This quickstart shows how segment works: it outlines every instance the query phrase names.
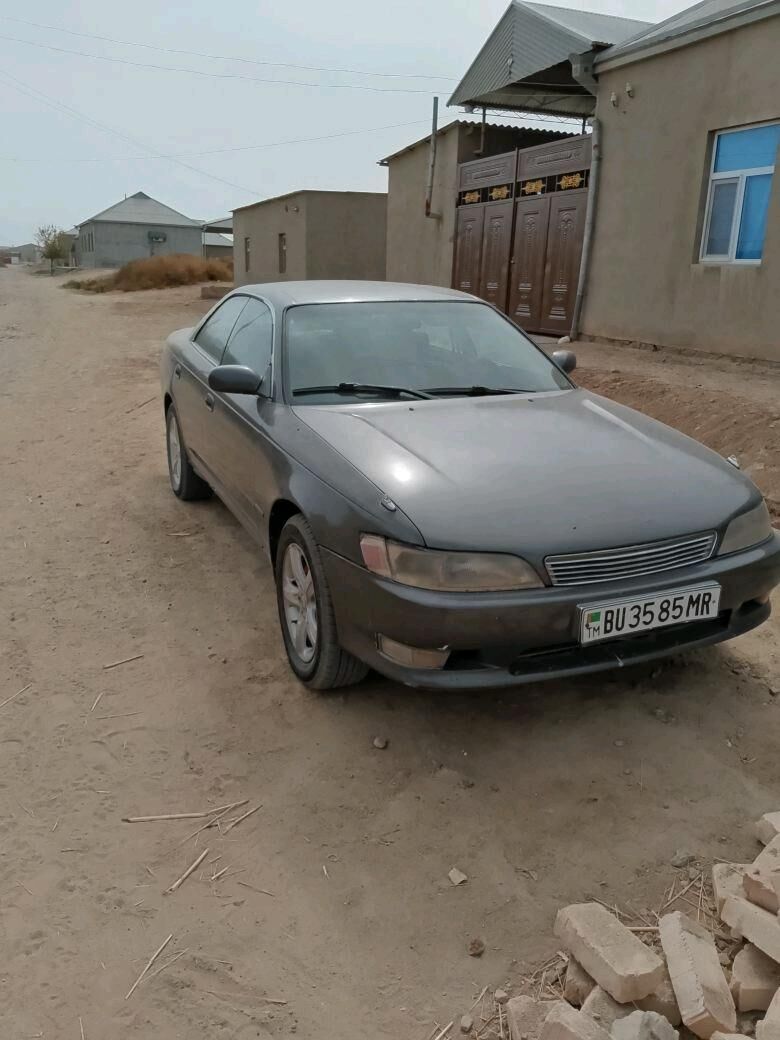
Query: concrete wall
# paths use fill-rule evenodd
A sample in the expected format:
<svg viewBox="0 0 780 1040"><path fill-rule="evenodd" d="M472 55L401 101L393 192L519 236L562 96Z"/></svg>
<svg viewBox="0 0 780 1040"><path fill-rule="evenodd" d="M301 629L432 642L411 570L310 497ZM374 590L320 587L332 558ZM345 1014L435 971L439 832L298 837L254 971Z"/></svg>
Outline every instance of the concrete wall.
<svg viewBox="0 0 780 1040"><path fill-rule="evenodd" d="M780 16L600 75L597 114L603 126L602 174L592 260L582 331L591 335L780 360L780 167L775 171L762 263L758 265L701 264L698 259L702 219L714 130L780 118ZM608 100L613 90L620 98L616 109ZM624 93L627 81L634 87L633 99Z"/></svg>
<svg viewBox="0 0 780 1040"><path fill-rule="evenodd" d="M175 253L185 253L200 256L202 250L201 229L197 227L186 227L102 222L98 221L80 226L80 232L77 250L80 267L118 267L132 260L146 258L152 255L167 255ZM151 243L148 237L150 231L158 231L166 235L165 243ZM84 249L87 232L94 236L94 247L91 252Z"/></svg>
<svg viewBox="0 0 780 1040"><path fill-rule="evenodd" d="M233 222L233 242L234 276L236 285L287 280L301 280L306 278L306 220L308 193L303 192L272 200L234 211ZM287 254L286 273L280 273L278 260L279 238L280 233L286 234ZM245 262L245 237L250 238L250 267L248 271Z"/></svg>
<svg viewBox="0 0 780 1040"><path fill-rule="evenodd" d="M383 193L335 192L309 195L307 212L307 277L311 279L345 279L384 280L386 275L387 196Z"/></svg>
<svg viewBox="0 0 780 1040"><path fill-rule="evenodd" d="M385 279L386 195L376 193L303 191L234 211L234 268L236 285L264 282L326 278ZM279 234L286 234L286 272L279 271ZM245 240L248 236L250 240L250 267L245 269Z"/></svg>
<svg viewBox="0 0 780 1040"><path fill-rule="evenodd" d="M426 218L424 209L430 154L430 140L421 142L389 161L387 252L387 280L447 286L451 285L455 245L456 203L458 188L458 164L478 158L482 139L480 124L456 124L444 128L439 132L431 209L440 218ZM486 127L484 156L496 155L542 143L549 135L525 128L488 125Z"/></svg>

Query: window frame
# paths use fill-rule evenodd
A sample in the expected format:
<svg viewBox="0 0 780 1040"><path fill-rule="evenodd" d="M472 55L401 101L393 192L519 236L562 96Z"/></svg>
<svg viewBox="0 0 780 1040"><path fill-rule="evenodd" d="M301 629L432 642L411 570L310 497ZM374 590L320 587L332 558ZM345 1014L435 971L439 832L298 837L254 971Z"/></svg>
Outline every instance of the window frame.
<svg viewBox="0 0 780 1040"><path fill-rule="evenodd" d="M719 140L721 136L740 131L780 125L780 120L771 120L766 122L753 123L721 129L714 132L708 175L706 202L699 251L699 261L704 264L715 265L758 266L763 262L763 255L759 258L737 258L736 253L741 226L746 184L748 177L770 175L774 178L778 166L777 161L773 166L754 167L718 172L714 169L716 160ZM709 235L715 184L736 180L737 188L733 210L728 252L725 254L706 254Z"/></svg>
<svg viewBox="0 0 780 1040"><path fill-rule="evenodd" d="M244 238L244 255L245 273L248 274L251 268L251 236L246 235Z"/></svg>
<svg viewBox="0 0 780 1040"><path fill-rule="evenodd" d="M287 236L286 232L280 232L277 239L278 247L278 274L287 274Z"/></svg>

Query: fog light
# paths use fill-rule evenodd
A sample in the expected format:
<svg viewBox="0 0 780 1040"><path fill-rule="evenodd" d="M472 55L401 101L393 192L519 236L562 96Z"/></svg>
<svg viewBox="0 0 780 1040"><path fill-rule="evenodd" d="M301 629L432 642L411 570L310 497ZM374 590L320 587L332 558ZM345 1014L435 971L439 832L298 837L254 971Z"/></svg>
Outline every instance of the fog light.
<svg viewBox="0 0 780 1040"><path fill-rule="evenodd" d="M403 644L380 634L377 638L378 649L381 654L391 660L406 667L411 667L423 669L442 669L447 662L450 652L448 648L428 649L423 649Z"/></svg>

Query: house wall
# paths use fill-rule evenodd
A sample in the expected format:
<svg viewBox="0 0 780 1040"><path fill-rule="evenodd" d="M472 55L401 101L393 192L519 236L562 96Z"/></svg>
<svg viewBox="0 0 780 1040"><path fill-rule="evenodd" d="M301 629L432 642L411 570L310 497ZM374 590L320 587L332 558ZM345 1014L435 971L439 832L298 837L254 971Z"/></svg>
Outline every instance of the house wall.
<svg viewBox="0 0 780 1040"><path fill-rule="evenodd" d="M132 260L146 258L152 255L167 255L179 252L201 256L201 230L199 226L188 227L119 223L97 221L80 226L78 252L80 267L118 267ZM149 231L158 231L166 235L165 243L151 243L148 237ZM84 245L87 233L92 233L95 247L90 251L85 250Z"/></svg>
<svg viewBox="0 0 780 1040"><path fill-rule="evenodd" d="M203 255L207 258L224 259L222 260L233 261L233 246L229 244L223 245L205 245L203 248Z"/></svg>
<svg viewBox="0 0 780 1040"><path fill-rule="evenodd" d="M760 265L715 265L697 260L714 130L780 118L780 82L777 57L780 52L780 16L599 75L597 114L602 123L602 172L592 258L582 328L589 335L780 360L780 161L774 175L763 258ZM634 87L633 99L624 93L627 81ZM614 108L608 99L614 90L620 103Z"/></svg>
<svg viewBox="0 0 780 1040"><path fill-rule="evenodd" d="M385 280L386 195L377 193L305 191L234 211L233 254L236 285L290 280L355 278ZM286 272L279 271L279 234L286 234ZM250 238L250 268L245 268L245 238Z"/></svg>
<svg viewBox="0 0 780 1040"><path fill-rule="evenodd" d="M478 158L482 139L480 123L446 127L438 136L431 209L438 217L426 217L424 207L430 157L430 142L424 141L389 161L389 181L387 211L387 280L437 285L449 287L452 283L458 185L458 164ZM531 129L488 125L486 127L484 155L491 156L542 143L550 135Z"/></svg>
<svg viewBox="0 0 780 1040"><path fill-rule="evenodd" d="M275 199L234 211L233 222L233 243L234 277L236 285L288 280L302 280L307 277L306 256L306 219L308 200L308 193L299 193L279 199ZM286 273L279 272L279 237L282 233L286 235L287 253ZM250 238L250 269L246 270L245 257L245 237Z"/></svg>
<svg viewBox="0 0 780 1040"><path fill-rule="evenodd" d="M384 193L312 193L307 200L307 277L311 279L343 279L386 280L386 259L387 197Z"/></svg>

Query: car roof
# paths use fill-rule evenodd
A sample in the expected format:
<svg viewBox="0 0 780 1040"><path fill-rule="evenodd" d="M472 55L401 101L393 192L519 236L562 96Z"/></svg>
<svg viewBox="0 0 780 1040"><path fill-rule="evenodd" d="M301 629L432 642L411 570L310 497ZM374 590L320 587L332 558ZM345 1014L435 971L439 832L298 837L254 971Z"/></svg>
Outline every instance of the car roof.
<svg viewBox="0 0 780 1040"><path fill-rule="evenodd" d="M253 284L237 287L236 292L253 294L263 298L277 307L282 308L303 304L357 302L434 301L456 300L477 302L473 296L453 289L404 283L352 280L309 280Z"/></svg>

